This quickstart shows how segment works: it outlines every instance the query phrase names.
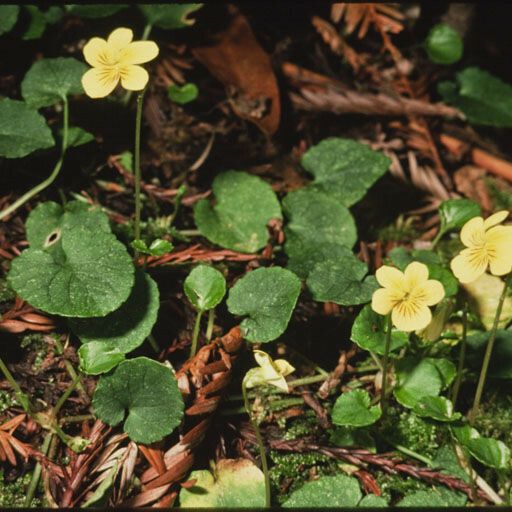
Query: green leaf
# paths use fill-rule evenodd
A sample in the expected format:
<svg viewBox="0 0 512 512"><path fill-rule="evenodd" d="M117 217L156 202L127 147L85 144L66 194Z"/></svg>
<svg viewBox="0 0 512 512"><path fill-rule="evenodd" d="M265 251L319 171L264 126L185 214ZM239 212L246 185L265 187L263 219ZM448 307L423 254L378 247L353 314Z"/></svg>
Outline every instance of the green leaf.
<svg viewBox="0 0 512 512"><path fill-rule="evenodd" d="M379 287L374 276L367 276L368 270L367 265L352 254L333 260L328 260L317 263L307 278L307 284L315 301L332 302L342 305L355 305L365 303L371 300L373 292Z"/></svg>
<svg viewBox="0 0 512 512"><path fill-rule="evenodd" d="M346 426L361 427L370 425L376 422L381 417L381 410L379 406L371 406L371 399L367 391L356 389L342 394L335 402L332 412L332 420L335 425Z"/></svg>
<svg viewBox="0 0 512 512"><path fill-rule="evenodd" d="M156 239L151 243L149 248L144 240L138 239L131 242L131 246L137 251L143 254L154 256L161 256L167 253L171 252L174 247L172 243L162 239Z"/></svg>
<svg viewBox="0 0 512 512"><path fill-rule="evenodd" d="M351 206L362 198L366 192L387 170L391 163L390 159L383 154L375 151L365 145L349 139L337 138L328 138L308 150L303 156L301 162L304 168L315 177L314 183L309 186L330 196L345 206Z"/></svg>
<svg viewBox="0 0 512 512"><path fill-rule="evenodd" d="M18 5L0 5L0 35L9 32L13 28L17 21L20 9Z"/></svg>
<svg viewBox="0 0 512 512"><path fill-rule="evenodd" d="M479 204L469 199L450 199L442 202L439 208L439 214L441 222L440 231L443 234L449 231L462 228L464 224L474 217L481 215L481 209Z"/></svg>
<svg viewBox="0 0 512 512"><path fill-rule="evenodd" d="M396 372L398 384L394 391L395 396L399 403L409 408L414 408L419 401L428 396L438 396L441 390L447 387L451 382L456 372L455 366L449 361L445 359L423 358L413 356L397 361L396 366Z"/></svg>
<svg viewBox="0 0 512 512"><path fill-rule="evenodd" d="M127 170L128 171L133 173L133 155L131 151L125 151L119 155L119 161L123 168Z"/></svg>
<svg viewBox="0 0 512 512"><path fill-rule="evenodd" d="M125 419L123 427L132 441L147 444L161 440L178 426L183 416L184 404L174 374L170 368L153 360L144 357L140 357L122 362L111 373L100 378L95 391L92 403L96 416L108 425L115 426Z"/></svg>
<svg viewBox="0 0 512 512"><path fill-rule="evenodd" d="M229 312L235 315L249 316L241 322L242 335L250 342L269 342L279 337L286 329L301 290L301 284L297 276L288 270L278 267L260 268L246 274L230 289L227 304Z"/></svg>
<svg viewBox="0 0 512 512"><path fill-rule="evenodd" d="M464 494L447 489L443 487L436 487L435 489L420 491L416 491L409 494L399 502L397 503L396 507L423 507L427 506L430 508L440 507L438 508L453 507L461 507L465 505L467 498Z"/></svg>
<svg viewBox="0 0 512 512"><path fill-rule="evenodd" d="M64 316L79 317L103 316L117 309L129 296L134 280L134 268L131 259L124 246L110 232L106 216L97 209L78 202L71 202L63 209L54 203L42 203L31 213L27 222L27 239L31 247L23 252L20 256L13 260L8 277L9 282L18 295L35 307L47 312Z"/></svg>
<svg viewBox="0 0 512 512"><path fill-rule="evenodd" d="M369 494L364 496L362 500L359 502L358 507L365 508L385 508L389 506L387 500L381 496L377 496L373 494Z"/></svg>
<svg viewBox="0 0 512 512"><path fill-rule="evenodd" d="M207 199L200 200L195 206L194 211L195 222L201 234L214 243L226 248L237 251L250 253L255 252L264 247L269 237L267 227L268 222L272 219L282 219L279 201L269 185L258 177L243 172L233 171L227 171L217 176L213 182L212 188L216 203L213 207Z"/></svg>
<svg viewBox="0 0 512 512"><path fill-rule="evenodd" d="M82 76L88 68L84 63L72 58L59 57L51 59L43 59L35 62L26 74L22 82L21 87L22 95L29 106L39 109L39 108L53 105L65 99L69 95L84 93L81 81Z"/></svg>
<svg viewBox="0 0 512 512"><path fill-rule="evenodd" d="M376 454L376 445L375 440L372 436L370 430L365 428L351 427L340 427L338 426L333 429L329 438L329 442L340 447L346 447L353 446L359 448L363 448Z"/></svg>
<svg viewBox="0 0 512 512"><path fill-rule="evenodd" d="M283 201L283 209L289 220L288 224L284 229L286 240L284 247L286 253L289 258L288 268L294 272L302 278L306 278L316 264L327 259L335 259L352 255L351 249L357 240L357 233L355 223L349 210L337 201L322 193L307 187L287 194Z"/></svg>
<svg viewBox="0 0 512 512"><path fill-rule="evenodd" d="M199 265L192 270L184 281L184 290L187 297L194 307L199 311L203 312L214 308L221 302L226 292L226 282L224 277L221 272L212 267L205 265Z"/></svg>
<svg viewBox="0 0 512 512"><path fill-rule="evenodd" d="M343 507L345 508L356 507L362 498L362 495L357 478L345 475L336 475L334 476L321 476L319 479L307 482L303 486L291 493L290 497L282 504L283 508L308 508L318 507L325 508L327 504L329 508Z"/></svg>
<svg viewBox="0 0 512 512"><path fill-rule="evenodd" d="M386 318L374 312L369 304L362 309L356 318L353 325L351 335L351 340L363 349L381 355L385 353L386 333ZM409 337L407 333L393 329L391 337L391 352L407 344Z"/></svg>
<svg viewBox="0 0 512 512"><path fill-rule="evenodd" d="M35 5L25 5L24 7L30 17L30 21L29 26L23 35L23 40L32 40L40 38L43 34L46 28L47 24L54 24L62 18L63 12L61 8L57 6L50 6L47 11L42 11Z"/></svg>
<svg viewBox="0 0 512 512"><path fill-rule="evenodd" d="M115 460L112 466L103 473L101 482L92 494L81 506L80 508L86 508L99 507L104 508L108 507L108 501L113 491L114 483L120 467L119 460Z"/></svg>
<svg viewBox="0 0 512 512"><path fill-rule="evenodd" d="M6 98L0 101L0 118L2 121L0 125L0 157L13 158L21 158L39 149L46 149L54 146L55 142L52 136L50 128L47 126L45 118L36 111L28 106L25 102L13 100Z"/></svg>
<svg viewBox="0 0 512 512"><path fill-rule="evenodd" d="M265 507L265 485L263 472L253 463L246 459L220 459L214 469L213 475L209 470L197 470L190 473L189 480L197 480L191 488L182 487L180 494L180 504L182 508L215 508L219 510L230 508L243 508L247 507L260 508Z"/></svg>
<svg viewBox="0 0 512 512"><path fill-rule="evenodd" d="M70 319L69 324L72 330L84 345L79 350L81 368L88 374L98 374L109 370L124 358L124 354L128 353L140 346L149 335L157 319L159 304L159 293L157 283L146 273L138 269L135 273L135 282L128 299L118 309L103 317L82 319ZM101 357L101 365L97 362Z"/></svg>
<svg viewBox="0 0 512 512"><path fill-rule="evenodd" d="M512 86L489 73L477 67L468 67L456 75L456 82L441 82L437 87L445 102L449 103L462 110L470 123L500 127L512 127Z"/></svg>
<svg viewBox="0 0 512 512"><path fill-rule="evenodd" d="M193 83L187 83L182 86L174 85L176 84L171 85L168 89L168 95L171 100L178 104L183 105L191 102L195 100L198 96L199 92L197 86Z"/></svg>
<svg viewBox="0 0 512 512"><path fill-rule="evenodd" d="M145 17L148 24L155 25L160 28L167 29L176 29L186 27L196 22L188 16L202 7L203 3L185 3L181 4L175 3L170 4L139 4L138 6Z"/></svg>
<svg viewBox="0 0 512 512"><path fill-rule="evenodd" d="M491 438L479 437L477 438L469 439L465 445L472 455L484 465L498 469L508 469L510 466L511 453L509 448L501 441Z"/></svg>
<svg viewBox="0 0 512 512"><path fill-rule="evenodd" d="M438 421L449 422L460 419L461 415L453 410L453 403L447 398L440 396L425 396L415 404L413 409L416 414L421 417L428 417Z"/></svg>
<svg viewBox="0 0 512 512"><path fill-rule="evenodd" d="M67 147L75 147L83 145L88 143L94 140L94 135L90 133L79 127L70 127L68 130L68 136ZM61 137L62 135L62 129L61 131Z"/></svg>
<svg viewBox="0 0 512 512"><path fill-rule="evenodd" d="M128 4L72 4L66 6L69 12L75 15L86 18L102 18L110 16L128 7Z"/></svg>
<svg viewBox="0 0 512 512"><path fill-rule="evenodd" d="M442 469L444 473L450 474L468 483L472 480L471 479L461 466L460 462L454 449L453 445L444 445L438 449L433 460L434 466L437 469Z"/></svg>
<svg viewBox="0 0 512 512"><path fill-rule="evenodd" d="M459 61L462 56L464 47L462 38L457 31L447 24L438 24L431 29L426 39L425 46L427 53L431 61L435 63L449 65Z"/></svg>
<svg viewBox="0 0 512 512"><path fill-rule="evenodd" d="M496 333L496 337L489 366L489 376L501 379L512 379L512 330L503 330L499 329ZM467 343L471 351L468 355L468 361L476 368L480 368L489 337L490 332L477 332L467 337Z"/></svg>

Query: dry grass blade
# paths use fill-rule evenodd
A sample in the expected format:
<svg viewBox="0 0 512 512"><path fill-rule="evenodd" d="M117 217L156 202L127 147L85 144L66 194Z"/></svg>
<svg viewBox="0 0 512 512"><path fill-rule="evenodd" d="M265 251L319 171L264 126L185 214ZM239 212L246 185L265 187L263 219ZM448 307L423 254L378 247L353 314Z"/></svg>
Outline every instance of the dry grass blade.
<svg viewBox="0 0 512 512"><path fill-rule="evenodd" d="M0 461L4 462L7 461L13 466L17 466L17 462L15 452L22 456L25 462L33 451L31 446L16 439L13 434L25 419L26 415L25 414L21 414L0 425Z"/></svg>

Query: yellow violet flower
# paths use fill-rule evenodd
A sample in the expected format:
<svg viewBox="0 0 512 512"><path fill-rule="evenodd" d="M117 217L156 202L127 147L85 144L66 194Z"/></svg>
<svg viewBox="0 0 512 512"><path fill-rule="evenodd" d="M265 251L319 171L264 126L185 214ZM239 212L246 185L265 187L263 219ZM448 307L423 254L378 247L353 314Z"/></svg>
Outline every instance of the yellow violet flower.
<svg viewBox="0 0 512 512"><path fill-rule="evenodd" d="M376 278L379 284L384 287L375 291L372 297L372 309L379 314L384 315L391 313L392 324L400 330L408 332L422 329L429 325L432 319L432 314L429 308L442 300L445 294L443 285L438 280L429 280L428 266L419 262L411 262L403 272L391 266L382 266L376 272Z"/></svg>
<svg viewBox="0 0 512 512"><path fill-rule="evenodd" d="M87 95L92 98L102 98L108 96L115 88L120 81L123 88L132 91L138 91L144 89L149 79L147 71L139 65L150 61L158 55L159 49L155 42L149 41L139 41L133 42L133 33L131 29L125 28L117 28L108 36L107 40L97 37L90 39L83 49L85 60L93 67L82 76L82 85Z"/></svg>
<svg viewBox="0 0 512 512"><path fill-rule="evenodd" d="M461 241L466 246L451 262L451 269L461 283L469 283L474 281L487 271L488 266L493 275L502 276L512 272L512 226L504 226L500 225L509 215L509 211L500 211L485 219L481 217L475 217L467 222L463 227L460 234Z"/></svg>
<svg viewBox="0 0 512 512"><path fill-rule="evenodd" d="M254 350L254 357L260 368L253 368L247 372L244 378L244 384L247 389L266 384L272 385L286 392L290 391L289 390L285 377L294 372L296 369L285 360L281 359L274 360L266 353L259 350Z"/></svg>

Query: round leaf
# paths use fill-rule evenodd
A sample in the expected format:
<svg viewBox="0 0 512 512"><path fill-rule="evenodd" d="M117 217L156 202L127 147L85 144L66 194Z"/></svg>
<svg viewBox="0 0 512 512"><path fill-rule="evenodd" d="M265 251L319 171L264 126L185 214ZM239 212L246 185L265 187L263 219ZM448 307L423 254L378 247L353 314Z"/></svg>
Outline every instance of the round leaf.
<svg viewBox="0 0 512 512"><path fill-rule="evenodd" d="M6 98L0 101L0 118L2 121L0 124L0 156L8 158L21 158L39 149L46 149L54 146L55 142L52 136L50 128L47 126L45 118L36 111L28 106L25 102L13 100Z"/></svg>
<svg viewBox="0 0 512 512"><path fill-rule="evenodd" d="M184 281L184 290L189 300L197 310L202 311L210 310L219 304L222 300L226 291L226 282L224 276L217 270L206 265L200 265L192 270Z"/></svg>
<svg viewBox="0 0 512 512"><path fill-rule="evenodd" d="M367 265L358 259L352 254L339 258L335 260L328 260L316 264L307 279L307 285L316 301L331 302L342 305L355 305L370 302L373 292L378 288L378 284L373 276L366 276L368 269Z"/></svg>
<svg viewBox="0 0 512 512"><path fill-rule="evenodd" d="M358 507L363 508L385 508L389 507L388 503L386 499L380 496L376 496L375 494L369 494L365 496L359 503Z"/></svg>
<svg viewBox="0 0 512 512"><path fill-rule="evenodd" d="M64 316L81 317L103 316L117 309L129 296L134 280L134 268L130 257L125 248L109 231L108 222L100 211L74 202L68 205L65 212L53 203L42 204L32 212L27 223L27 238L31 246L12 262L8 280L15 291L25 300L35 307L47 312ZM45 211L50 215L45 218Z"/></svg>
<svg viewBox="0 0 512 512"><path fill-rule="evenodd" d="M428 35L425 43L427 53L431 61L435 63L448 65L459 61L463 53L463 42L461 37L455 29L446 24L438 24L431 29Z"/></svg>
<svg viewBox="0 0 512 512"><path fill-rule="evenodd" d="M356 318L352 328L351 336L351 340L363 349L380 355L384 355L386 339L386 319L381 315L379 315L372 310L371 305L366 305L360 312ZM391 351L395 350L407 344L409 337L407 333L393 329L391 337Z"/></svg>
<svg viewBox="0 0 512 512"><path fill-rule="evenodd" d="M187 83L182 86L179 86L175 84L171 85L168 90L168 95L171 100L178 104L183 105L189 103L193 101L197 98L198 94L198 90L197 86L193 83Z"/></svg>
<svg viewBox="0 0 512 512"><path fill-rule="evenodd" d="M461 415L453 411L453 403L447 398L440 396L425 396L415 404L413 409L416 414L421 417L428 417L438 421L449 422L460 419Z"/></svg>
<svg viewBox="0 0 512 512"><path fill-rule="evenodd" d="M227 304L229 311L235 315L249 316L241 322L242 333L247 340L253 342L268 342L277 338L285 331L301 290L301 284L296 275L289 271L280 267L261 268L248 273L237 282L234 287L230 289Z"/></svg>
<svg viewBox="0 0 512 512"><path fill-rule="evenodd" d="M349 139L337 138L327 138L308 150L303 156L301 162L304 168L309 172L314 175L315 179L311 187L327 194L345 206L351 206L362 198L366 192L387 170L391 162L389 158L383 154L373 150L368 146Z"/></svg>
<svg viewBox="0 0 512 512"><path fill-rule="evenodd" d="M304 279L315 265L327 258L331 259L351 255L351 250L357 239L357 233L355 223L349 210L337 201L322 193L308 187L288 193L283 202L283 209L290 222L284 229L286 237L284 249L289 258L288 268Z"/></svg>
<svg viewBox="0 0 512 512"><path fill-rule="evenodd" d="M135 282L128 300L121 305L117 310L103 317L82 319L69 319L70 327L84 345L79 350L81 368L87 373L92 374L102 373L109 370L124 358L124 354L128 353L140 346L149 335L157 319L159 304L159 293L157 285L151 276L138 269L135 273ZM112 365L106 364L106 358Z"/></svg>
<svg viewBox="0 0 512 512"><path fill-rule="evenodd" d="M357 479L354 477L343 475L337 475L335 476L323 476L318 479L306 483L301 487L292 493L288 499L282 506L285 508L308 508L316 507L325 508L327 504L330 509L338 507L349 508L356 507L362 498L362 494Z"/></svg>
<svg viewBox="0 0 512 512"><path fill-rule="evenodd" d="M84 63L72 58L59 57L52 59L43 59L35 62L25 76L21 85L22 95L28 105L34 108L39 108L53 105L64 99L69 95L83 93L83 88L81 82L82 75L88 68Z"/></svg>
<svg viewBox="0 0 512 512"><path fill-rule="evenodd" d="M201 508L205 507L218 509L254 507L262 509L265 505L265 487L264 476L261 470L250 461L246 459L221 459L215 467L213 475L209 470L192 471L188 480L196 480L195 484L189 488L182 487L180 494L180 505L184 508Z"/></svg>
<svg viewBox="0 0 512 512"><path fill-rule="evenodd" d="M461 507L465 505L467 498L463 493L452 491L443 487L438 487L434 489L418 491L413 492L404 497L397 505L397 507L406 507L423 508L427 505L429 509L439 507L440 509L444 509L448 507Z"/></svg>
<svg viewBox="0 0 512 512"><path fill-rule="evenodd" d="M20 9L18 5L0 5L0 35L4 33L8 32L13 28L17 21Z"/></svg>
<svg viewBox="0 0 512 512"><path fill-rule="evenodd" d="M101 377L96 388L93 399L93 406L96 416L108 425L115 426L125 419L123 429L129 436L132 441L147 444L159 441L174 430L180 423L183 415L184 405L176 380L171 369L153 360L144 357L140 357L122 362L109 374Z"/></svg>
<svg viewBox="0 0 512 512"><path fill-rule="evenodd" d="M271 187L258 177L243 172L233 171L227 171L217 176L213 183L212 188L216 203L213 208L208 200L203 199L196 204L194 210L195 222L200 233L212 242L226 248L242 252L252 253L264 247L269 237L267 227L268 222L272 219L281 219L281 212L279 202Z"/></svg>
<svg viewBox="0 0 512 512"><path fill-rule="evenodd" d="M138 6L145 17L148 24L157 26L164 29L174 29L186 27L195 23L194 19L189 18L189 15L201 8L203 4L199 3L185 3L181 4L175 3L170 4L139 4Z"/></svg>
<svg viewBox="0 0 512 512"><path fill-rule="evenodd" d="M336 400L332 412L332 420L334 424L342 426L362 427L370 425L376 422L381 417L381 410L379 406L371 406L371 399L367 391L358 389L344 393Z"/></svg>

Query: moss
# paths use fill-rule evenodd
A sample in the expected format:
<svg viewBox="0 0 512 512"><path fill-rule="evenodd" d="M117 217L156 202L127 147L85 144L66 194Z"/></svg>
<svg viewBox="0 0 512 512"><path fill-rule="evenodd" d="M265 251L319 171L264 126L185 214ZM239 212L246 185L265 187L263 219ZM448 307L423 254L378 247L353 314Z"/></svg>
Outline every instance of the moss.
<svg viewBox="0 0 512 512"><path fill-rule="evenodd" d="M18 477L14 482L5 482L3 472L0 472L0 508L14 508L23 507L25 503L27 489L33 473L26 473L25 475ZM32 501L31 507L39 507L43 506L42 500L36 497Z"/></svg>
<svg viewBox="0 0 512 512"><path fill-rule="evenodd" d="M427 419L420 418L410 411L406 410L400 411L390 407L388 416L382 430L383 436L392 443L402 445L422 455L433 457L446 438L447 432L445 426Z"/></svg>
<svg viewBox="0 0 512 512"><path fill-rule="evenodd" d="M425 490L430 490L431 486L421 481L411 477L407 477L401 474L397 475L393 475L381 472L377 472L374 476L382 492L382 497L391 503L395 503L408 494L416 491Z"/></svg>
<svg viewBox="0 0 512 512"><path fill-rule="evenodd" d="M16 398L14 394L4 390L0 390L0 413L2 413L11 407L15 405L20 405Z"/></svg>
<svg viewBox="0 0 512 512"><path fill-rule="evenodd" d="M33 334L28 334L23 337L20 344L21 347L32 351L35 353L35 357L32 366L34 370L38 370L41 366L48 353L48 344L43 334L35 333L31 333Z"/></svg>
<svg viewBox="0 0 512 512"><path fill-rule="evenodd" d="M414 217L404 220L403 216L399 216L396 222L379 230L378 235L378 239L384 242L390 241L399 242L416 239L419 235L418 231L413 227Z"/></svg>
<svg viewBox="0 0 512 512"><path fill-rule="evenodd" d="M512 397L502 392L491 399L482 401L481 409L475 423L475 427L484 437L491 437L500 440L510 447L512 447Z"/></svg>
<svg viewBox="0 0 512 512"><path fill-rule="evenodd" d="M318 427L318 421L313 411L306 411L306 413L300 417L293 420L293 421L286 429L283 433L282 438L284 440L291 440L308 435L315 431Z"/></svg>
<svg viewBox="0 0 512 512"><path fill-rule="evenodd" d="M10 286L6 279L0 278L0 303L9 301L14 299L16 295L15 293Z"/></svg>
<svg viewBox="0 0 512 512"><path fill-rule="evenodd" d="M269 473L272 493L279 505L286 501L291 493L300 487L306 482L309 481L312 474L320 476L325 475L330 475L339 472L338 466L338 462L326 456L314 452L302 453L283 453L275 451L271 451L270 456L274 464ZM285 491L282 490L283 483L286 487Z"/></svg>

